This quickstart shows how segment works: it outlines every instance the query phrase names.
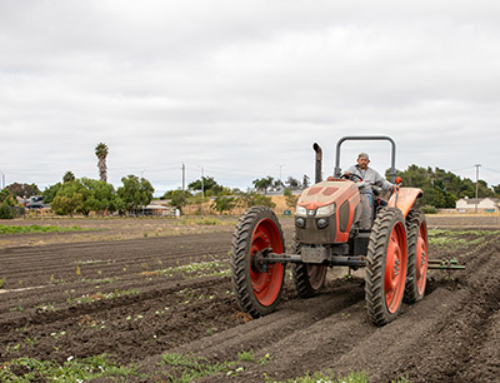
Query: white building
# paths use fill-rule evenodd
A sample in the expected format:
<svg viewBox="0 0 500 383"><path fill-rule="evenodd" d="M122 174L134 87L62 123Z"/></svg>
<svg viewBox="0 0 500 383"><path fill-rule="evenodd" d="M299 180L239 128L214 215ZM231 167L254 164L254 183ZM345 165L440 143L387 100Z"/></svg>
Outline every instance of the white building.
<svg viewBox="0 0 500 383"><path fill-rule="evenodd" d="M459 213L470 213L476 212L500 212L500 199L492 198L481 198L477 199L473 198L462 198L456 201L456 208Z"/></svg>

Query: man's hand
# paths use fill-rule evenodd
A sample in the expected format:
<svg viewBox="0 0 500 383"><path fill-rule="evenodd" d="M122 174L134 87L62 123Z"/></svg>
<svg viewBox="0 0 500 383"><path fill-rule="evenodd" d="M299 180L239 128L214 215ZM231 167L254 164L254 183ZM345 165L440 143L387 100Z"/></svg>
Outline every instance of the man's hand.
<svg viewBox="0 0 500 383"><path fill-rule="evenodd" d="M350 171L346 171L345 173L344 171L344 175L347 177L350 177L351 173Z"/></svg>

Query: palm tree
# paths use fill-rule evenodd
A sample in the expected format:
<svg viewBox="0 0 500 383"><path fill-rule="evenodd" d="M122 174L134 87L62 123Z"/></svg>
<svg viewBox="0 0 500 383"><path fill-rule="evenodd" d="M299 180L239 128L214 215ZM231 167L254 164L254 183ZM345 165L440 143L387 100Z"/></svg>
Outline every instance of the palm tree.
<svg viewBox="0 0 500 383"><path fill-rule="evenodd" d="M99 143L96 147L95 149L95 153L98 159L98 167L101 181L107 182L107 171L106 158L108 154L108 149L107 145L103 143Z"/></svg>
<svg viewBox="0 0 500 383"><path fill-rule="evenodd" d="M67 171L63 177L63 183L65 183L75 181L75 176L71 171Z"/></svg>

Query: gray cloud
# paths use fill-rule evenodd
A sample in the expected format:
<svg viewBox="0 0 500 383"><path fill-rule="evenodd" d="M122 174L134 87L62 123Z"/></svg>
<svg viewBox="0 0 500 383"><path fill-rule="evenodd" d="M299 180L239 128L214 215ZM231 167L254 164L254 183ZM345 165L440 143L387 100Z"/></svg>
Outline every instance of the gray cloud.
<svg viewBox="0 0 500 383"><path fill-rule="evenodd" d="M98 177L94 148L99 141L109 145L110 181L118 185L122 176L143 173L159 191L180 186L180 163L187 163L189 181L199 177L202 166L219 181L231 186L249 187L252 179L270 174L277 177L281 163L283 177L313 175L312 143L317 141L325 148L325 172L332 172L335 141L345 134L381 134L393 136L398 144L397 167L403 169L411 163L454 170L465 177L473 177L476 162L492 170L481 173L489 184L500 184L500 173L496 172L499 111L500 51L499 5L493 1L438 1L431 4L353 1L343 5L328 1L253 1L124 2L120 1L35 1L27 2L3 2L0 6L0 171L6 174L7 182L34 182L45 185L57 182L67 169L79 176ZM382 170L388 166L388 145L354 143L346 146L343 164L348 165L360 149L372 152L372 164Z"/></svg>

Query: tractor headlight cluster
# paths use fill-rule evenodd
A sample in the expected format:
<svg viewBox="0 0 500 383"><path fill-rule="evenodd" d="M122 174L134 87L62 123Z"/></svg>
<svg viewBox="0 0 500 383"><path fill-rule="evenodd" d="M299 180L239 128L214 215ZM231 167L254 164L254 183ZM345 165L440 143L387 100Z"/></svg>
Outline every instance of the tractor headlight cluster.
<svg viewBox="0 0 500 383"><path fill-rule="evenodd" d="M298 205L297 204L296 211L296 215L300 215L303 216L307 215L307 209L305 207Z"/></svg>
<svg viewBox="0 0 500 383"><path fill-rule="evenodd" d="M329 216L334 214L336 210L336 205L334 204L330 204L330 205L319 207L316 212L316 216L318 217L322 217Z"/></svg>

